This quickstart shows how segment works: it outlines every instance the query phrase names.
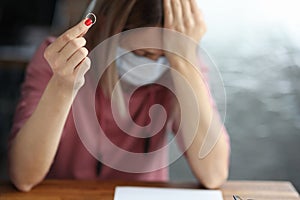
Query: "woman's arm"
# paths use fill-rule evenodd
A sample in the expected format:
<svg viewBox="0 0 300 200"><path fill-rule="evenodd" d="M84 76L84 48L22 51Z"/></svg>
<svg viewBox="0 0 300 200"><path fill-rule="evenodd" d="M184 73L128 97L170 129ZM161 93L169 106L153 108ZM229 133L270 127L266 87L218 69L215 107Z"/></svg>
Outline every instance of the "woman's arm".
<svg viewBox="0 0 300 200"><path fill-rule="evenodd" d="M226 132L218 118L212 105L210 98L209 93L201 75L192 65L196 66L197 61L196 57L197 42L201 40L206 31L206 27L201 13L198 9L195 0L164 0L165 14L165 27L172 30L179 32L190 38L190 41L186 40L180 40L172 35L164 38L164 43L171 49L179 50L185 58L176 55L171 53L165 53L171 65L186 81L185 83L172 71L176 92L176 96L185 112L190 114L181 119L182 121L183 142L186 144L193 140L186 153L188 161L195 175L202 184L208 188L217 188L228 178L229 145L226 136ZM220 135L216 144L209 154L205 158L200 158L200 151L205 139L206 133L216 135ZM199 120L194 127L191 122L196 119ZM196 135L193 139L193 137L196 129ZM209 127L213 123L212 129ZM193 99L196 99L193 105Z"/></svg>
<svg viewBox="0 0 300 200"><path fill-rule="evenodd" d="M176 91L176 96L181 104L182 108L182 112L189 113L189 116L181 119L183 136L183 144L187 146L192 142L186 152L187 159L193 172L199 181L207 188L216 188L222 185L227 180L229 167L229 144L226 131L223 126L218 117L218 115L212 105L209 94L206 86L198 72L194 71L195 70L191 64L179 58L178 61L174 59L171 63L172 67L176 69L187 81L194 93L192 93L184 86L187 86L174 78L174 83ZM207 146L214 145L209 154L202 158L200 154L200 150L204 143L209 143ZM206 140L205 136L209 134L213 136L209 138L215 138L217 141ZM198 127L195 127L193 122L198 119L199 119ZM194 98L197 104L196 107L192 104Z"/></svg>
<svg viewBox="0 0 300 200"><path fill-rule="evenodd" d="M90 26L85 25L84 20L76 26L66 32L50 45L45 51L44 55L52 69L53 75L48 84L37 106L32 115L31 115L12 141L9 153L10 176L12 181L20 191L29 191L33 187L44 179L52 163L57 150L63 129L75 95L79 89L84 83L84 75L90 67L90 61L87 57L88 52L85 47L86 41L82 36L87 32Z"/></svg>

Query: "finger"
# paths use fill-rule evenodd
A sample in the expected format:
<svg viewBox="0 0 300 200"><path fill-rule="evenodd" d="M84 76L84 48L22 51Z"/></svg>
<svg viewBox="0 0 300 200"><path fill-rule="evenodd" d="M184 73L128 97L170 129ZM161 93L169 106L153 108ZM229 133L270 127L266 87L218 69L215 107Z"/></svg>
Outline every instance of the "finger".
<svg viewBox="0 0 300 200"><path fill-rule="evenodd" d="M181 2L183 13L184 20L187 22L187 21L191 21L193 20L192 18L191 3L189 0L181 0Z"/></svg>
<svg viewBox="0 0 300 200"><path fill-rule="evenodd" d="M78 24L64 33L59 37L58 37L56 41L52 43L50 48L53 53L56 52L60 52L67 43L72 40L78 37L81 37L88 31L92 24L86 23L91 19L87 19L83 20Z"/></svg>
<svg viewBox="0 0 300 200"><path fill-rule="evenodd" d="M88 50L85 48L83 47L81 48L75 52L67 62L66 69L66 70L71 71L72 71L86 58L88 54Z"/></svg>
<svg viewBox="0 0 300 200"><path fill-rule="evenodd" d="M76 76L84 76L89 70L91 65L91 61L89 57L86 57L76 68L74 72L75 72Z"/></svg>
<svg viewBox="0 0 300 200"><path fill-rule="evenodd" d="M197 3L196 0L188 0L190 1L191 9L192 12L195 13L199 12L199 8Z"/></svg>
<svg viewBox="0 0 300 200"><path fill-rule="evenodd" d="M85 77L84 77L88 70L90 69L91 63L90 59L87 56L77 67L74 72L75 78L75 82L79 84L78 86L81 87L84 85L85 81Z"/></svg>
<svg viewBox="0 0 300 200"><path fill-rule="evenodd" d="M193 13L194 17L194 18L196 21L196 23L199 23L204 24L205 27L204 16L202 12L198 6L196 0L190 0L191 4L191 9Z"/></svg>
<svg viewBox="0 0 300 200"><path fill-rule="evenodd" d="M164 25L167 29L168 28L172 25L173 21L173 16L171 4L171 0L164 0L164 13L165 17L164 15L165 19Z"/></svg>
<svg viewBox="0 0 300 200"><path fill-rule="evenodd" d="M76 38L68 42L66 46L62 49L60 53L65 56L66 60L66 61L70 59L70 58L77 50L86 45L86 41L85 38L81 37L77 38Z"/></svg>
<svg viewBox="0 0 300 200"><path fill-rule="evenodd" d="M174 20L174 22L178 24L182 19L182 6L180 0L174 0L170 1L172 2L171 4L172 12Z"/></svg>

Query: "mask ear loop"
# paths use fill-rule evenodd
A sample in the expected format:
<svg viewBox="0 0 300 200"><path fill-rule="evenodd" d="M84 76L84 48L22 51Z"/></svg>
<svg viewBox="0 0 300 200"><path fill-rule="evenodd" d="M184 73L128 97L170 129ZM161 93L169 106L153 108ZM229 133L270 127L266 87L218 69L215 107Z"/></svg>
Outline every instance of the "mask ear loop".
<svg viewBox="0 0 300 200"><path fill-rule="evenodd" d="M86 18L87 18L92 20L92 24L93 26L96 22L96 15L92 13L88 13L86 16Z"/></svg>

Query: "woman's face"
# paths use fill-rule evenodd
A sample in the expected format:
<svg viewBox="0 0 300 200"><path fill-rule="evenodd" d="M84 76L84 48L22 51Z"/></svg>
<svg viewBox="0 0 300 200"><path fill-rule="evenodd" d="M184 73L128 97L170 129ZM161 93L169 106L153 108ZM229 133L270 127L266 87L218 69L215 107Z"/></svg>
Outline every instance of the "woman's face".
<svg viewBox="0 0 300 200"><path fill-rule="evenodd" d="M132 51L135 54L139 56L143 56L156 61L159 57L164 56L164 54L163 47L162 33L160 30L156 29L148 28L144 28L146 29L135 30L128 33L122 35L120 41L120 46L125 49ZM158 47L156 48L140 48L142 47L146 47L153 46Z"/></svg>

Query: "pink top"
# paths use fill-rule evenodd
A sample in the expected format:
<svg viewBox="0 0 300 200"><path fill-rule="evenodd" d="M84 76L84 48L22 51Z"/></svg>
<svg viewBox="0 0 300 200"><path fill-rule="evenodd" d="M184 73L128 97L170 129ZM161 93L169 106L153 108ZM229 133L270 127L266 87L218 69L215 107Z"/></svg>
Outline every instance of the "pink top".
<svg viewBox="0 0 300 200"><path fill-rule="evenodd" d="M145 172L152 165L167 166L158 170L148 172L140 173L122 172L100 163L93 157L85 147L78 135L75 125L72 110L68 116L62 135L58 149L52 165L46 178L65 179L112 179L125 180L148 181L167 181L169 177L167 164L168 160L168 153L167 149L154 156L151 163L146 160L136 164L140 168L145 168ZM48 38L40 47L33 58L27 69L25 81L22 86L21 94L21 98L17 106L10 140L14 138L17 133L34 111L52 75L52 70L43 56L45 49L50 43L54 41L54 38ZM117 125L113 119L110 103L104 96L100 88L98 88L95 96L96 112L99 122L107 137L114 144L127 151L141 154L158 150L166 145L166 133L169 126L175 127L170 118L168 124L165 124L159 133L149 139L133 137L123 132ZM148 85L140 88L135 92L130 101L130 113L134 121L141 126L146 126L149 122L149 108L154 104L160 104L165 108L169 117L172 110L172 104L170 99L174 97L173 94L163 87L158 85ZM99 152L104 159L109 160L109 159L124 165L134 161L122 159L122 155L109 149L108 143L102 143ZM85 121L85 116L81 117L85 124L90 123ZM85 105L80 105L83 110Z"/></svg>

